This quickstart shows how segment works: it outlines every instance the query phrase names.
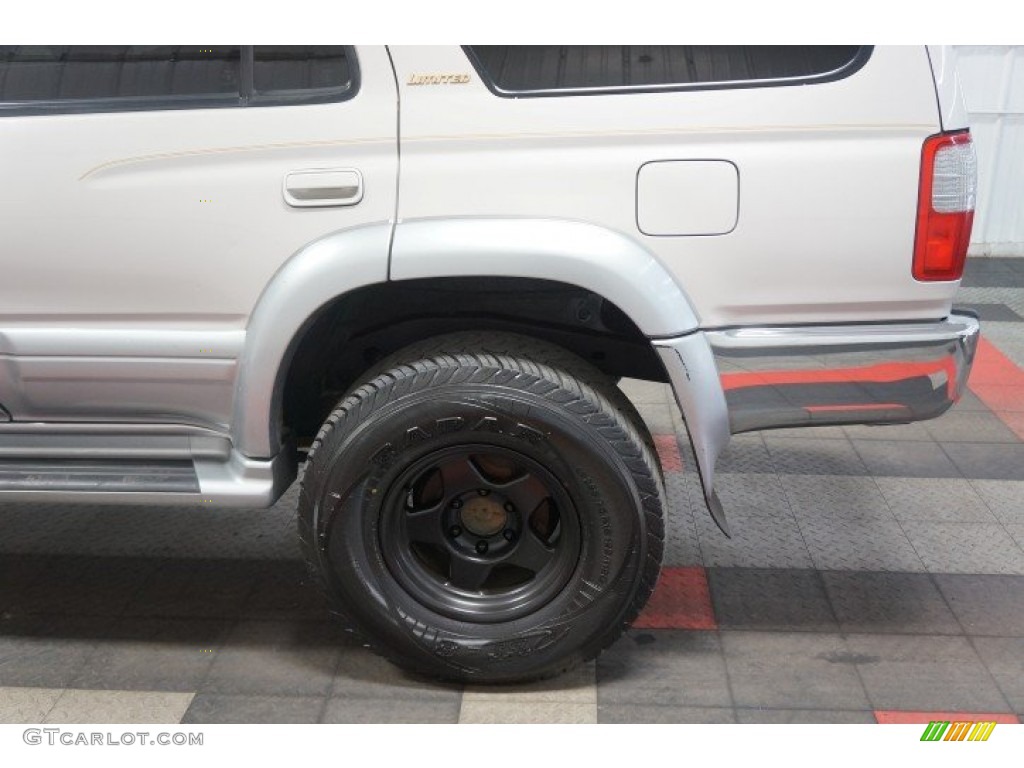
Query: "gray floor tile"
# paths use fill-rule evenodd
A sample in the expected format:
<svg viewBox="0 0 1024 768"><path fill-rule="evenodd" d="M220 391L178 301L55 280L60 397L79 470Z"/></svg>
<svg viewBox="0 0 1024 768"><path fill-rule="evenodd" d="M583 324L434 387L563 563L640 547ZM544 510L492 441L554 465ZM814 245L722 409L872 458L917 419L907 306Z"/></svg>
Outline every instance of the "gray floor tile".
<svg viewBox="0 0 1024 768"><path fill-rule="evenodd" d="M825 571L822 576L828 595L843 632L852 633L958 634L962 633L961 627L928 574L903 573L883 573L848 571Z"/></svg>
<svg viewBox="0 0 1024 768"><path fill-rule="evenodd" d="M325 695L330 688L346 641L334 627L317 623L244 621L236 625L215 658L200 691L206 693L285 695Z"/></svg>
<svg viewBox="0 0 1024 768"><path fill-rule="evenodd" d="M245 618L266 618L286 620L323 620L330 612L319 588L314 584L304 561L300 560L275 561L256 577L242 611Z"/></svg>
<svg viewBox="0 0 1024 768"><path fill-rule="evenodd" d="M243 615L248 598L261 574L278 566L278 561L224 560L154 560L154 569L124 609L124 615L172 618L233 618Z"/></svg>
<svg viewBox="0 0 1024 768"><path fill-rule="evenodd" d="M190 724L245 724L249 723L266 724L301 724L318 722L325 706L325 698L320 696L253 696L209 694L201 693L196 695L180 722Z"/></svg>
<svg viewBox="0 0 1024 768"><path fill-rule="evenodd" d="M424 700L387 700L331 698L327 703L323 716L322 723L342 723L453 724L459 722L459 702Z"/></svg>
<svg viewBox="0 0 1024 768"><path fill-rule="evenodd" d="M872 440L862 440L856 439L852 442L871 475L878 477L890 476L905 477L933 477L946 478L960 476L956 467L937 443Z"/></svg>
<svg viewBox="0 0 1024 768"><path fill-rule="evenodd" d="M1018 637L1011 638L977 637L971 639L976 651L1015 712L1024 714L1024 638Z"/></svg>
<svg viewBox="0 0 1024 768"><path fill-rule="evenodd" d="M775 633L723 631L721 637L733 696L737 706L789 709L869 709L869 704L852 663L850 653L843 639L837 635L805 633Z"/></svg>
<svg viewBox="0 0 1024 768"><path fill-rule="evenodd" d="M707 573L716 620L721 629L742 629L837 632L839 628L831 610L819 572L809 569L710 568Z"/></svg>
<svg viewBox="0 0 1024 768"><path fill-rule="evenodd" d="M1005 524L1024 524L1024 480L1001 481L997 480L972 480L971 483L997 519Z"/></svg>
<svg viewBox="0 0 1024 768"><path fill-rule="evenodd" d="M993 412L963 411L961 412L949 412L938 418L923 422L924 427L936 441L945 443L958 442L1015 443L1019 440L1015 433L1004 424Z"/></svg>
<svg viewBox="0 0 1024 768"><path fill-rule="evenodd" d="M115 621L69 686L75 688L125 690L196 691L213 662L230 627L227 622L203 620L121 619Z"/></svg>
<svg viewBox="0 0 1024 768"><path fill-rule="evenodd" d="M703 560L706 566L780 568L808 568L813 564L797 524L783 501L778 507L775 501L762 507L724 502L732 536L728 538L719 530L709 515L697 515L695 521Z"/></svg>
<svg viewBox="0 0 1024 768"><path fill-rule="evenodd" d="M777 471L781 474L842 475L866 475L867 471L864 464L853 449L848 441L830 440L806 440L766 436L765 441Z"/></svg>
<svg viewBox="0 0 1024 768"><path fill-rule="evenodd" d="M970 522L995 523L996 519L971 482L962 478L894 478L880 477L875 480L895 517L901 521Z"/></svg>
<svg viewBox="0 0 1024 768"><path fill-rule="evenodd" d="M848 425L843 428L845 433L849 438L860 440L907 441L930 442L934 439L927 430L923 422L913 422L908 424L886 425ZM983 405L979 401L978 405L984 409Z"/></svg>
<svg viewBox="0 0 1024 768"><path fill-rule="evenodd" d="M1004 526L1008 532L1020 548L1024 549L1024 524L1009 524Z"/></svg>
<svg viewBox="0 0 1024 768"><path fill-rule="evenodd" d="M1007 703L988 675L984 666L966 638L958 637L880 635L850 635L847 641L869 697L873 709L891 709L917 711L1007 712Z"/></svg>
<svg viewBox="0 0 1024 768"><path fill-rule="evenodd" d="M75 615L118 616L140 591L142 582L155 570L155 563L143 558L112 558L65 555L53 555L45 558L46 564L41 572L20 595L20 609L25 612L66 616Z"/></svg>
<svg viewBox="0 0 1024 768"><path fill-rule="evenodd" d="M597 661L598 705L630 705L688 707L730 707L731 701L725 668L717 635L712 632L653 631L631 630L626 636L607 650Z"/></svg>
<svg viewBox="0 0 1024 768"><path fill-rule="evenodd" d="M988 443L950 443L943 445L944 449L963 476L973 479L992 480L1024 480L1024 442L1012 445Z"/></svg>
<svg viewBox="0 0 1024 768"><path fill-rule="evenodd" d="M824 439L833 439L844 440L846 435L842 426L806 426L800 427L765 430L761 432L762 436L768 438Z"/></svg>
<svg viewBox="0 0 1024 768"><path fill-rule="evenodd" d="M738 723L789 724L857 724L868 723L872 724L876 722L873 712L868 710L788 709L743 708L738 708L736 712Z"/></svg>
<svg viewBox="0 0 1024 768"><path fill-rule="evenodd" d="M64 691L60 689L21 687L0 687L0 724L41 723Z"/></svg>
<svg viewBox="0 0 1024 768"><path fill-rule="evenodd" d="M946 413L952 413L974 411L978 411L991 412L987 405L968 389L963 392L959 401L953 405L951 409Z"/></svg>
<svg viewBox="0 0 1024 768"><path fill-rule="evenodd" d="M967 633L971 635L990 635L1024 637L1024 577L1013 575L975 575L939 574L934 577L940 590Z"/></svg>
<svg viewBox="0 0 1024 768"><path fill-rule="evenodd" d="M779 475L780 482L797 519L802 522L836 519L850 524L895 523L895 518L873 477L861 477L825 475Z"/></svg>
<svg viewBox="0 0 1024 768"><path fill-rule="evenodd" d="M924 572L926 567L899 524L882 520L864 521L856 519L843 519L833 516L824 516L817 518L801 517L799 525L815 567L823 570Z"/></svg>
<svg viewBox="0 0 1024 768"><path fill-rule="evenodd" d="M331 688L330 696L351 699L360 699L453 702L457 705L461 698L461 687L414 676L369 650L358 646L348 646L343 649Z"/></svg>
<svg viewBox="0 0 1024 768"><path fill-rule="evenodd" d="M665 522L666 526L665 550L663 560L665 566L679 566L700 565L702 562L694 519L694 515L705 516L709 514L705 505L699 479L692 473L672 473L665 477L665 487L668 504Z"/></svg>
<svg viewBox="0 0 1024 768"><path fill-rule="evenodd" d="M191 692L145 691L110 691L69 689L63 691L46 716L45 722L62 724L77 723L93 723L116 724L120 723L157 724L178 724L194 698Z"/></svg>
<svg viewBox="0 0 1024 768"><path fill-rule="evenodd" d="M1018 574L1024 574L1024 552L1000 523L931 523L915 521L907 521L902 524L907 536L931 573Z"/></svg>
<svg viewBox="0 0 1024 768"><path fill-rule="evenodd" d="M23 616L0 621L0 686L27 686L53 688L66 688L77 675L94 649L108 633L111 619L69 616Z"/></svg>
<svg viewBox="0 0 1024 768"><path fill-rule="evenodd" d="M735 723L736 719L732 708L686 707L650 705L618 704L609 704L598 706L598 722L610 724L629 723L658 724L702 724Z"/></svg>
<svg viewBox="0 0 1024 768"><path fill-rule="evenodd" d="M760 433L737 435L732 437L729 444L720 456L716 465L716 472L723 474L735 473L750 474L775 474L775 465Z"/></svg>

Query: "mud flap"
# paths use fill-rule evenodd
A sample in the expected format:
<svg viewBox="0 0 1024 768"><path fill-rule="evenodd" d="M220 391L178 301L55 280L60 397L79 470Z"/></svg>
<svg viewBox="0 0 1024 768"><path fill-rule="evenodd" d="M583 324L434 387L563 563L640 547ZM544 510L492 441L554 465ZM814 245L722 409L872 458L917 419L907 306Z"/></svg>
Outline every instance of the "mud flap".
<svg viewBox="0 0 1024 768"><path fill-rule="evenodd" d="M673 391L686 423L697 464L707 506L713 520L726 536L731 536L723 507L714 486L716 461L729 442L730 434L727 404L712 351L704 333L697 331L682 337L653 342L669 377Z"/></svg>

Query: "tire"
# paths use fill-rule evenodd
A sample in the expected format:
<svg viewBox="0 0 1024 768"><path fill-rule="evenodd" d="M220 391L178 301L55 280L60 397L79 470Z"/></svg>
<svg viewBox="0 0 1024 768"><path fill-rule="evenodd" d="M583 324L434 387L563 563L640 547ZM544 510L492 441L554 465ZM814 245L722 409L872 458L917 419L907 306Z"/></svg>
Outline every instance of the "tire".
<svg viewBox="0 0 1024 768"><path fill-rule="evenodd" d="M487 683L521 681L552 676L596 656L622 633L643 607L656 581L662 557L664 492L649 436L628 401L590 365L558 348L517 336L464 334L430 340L383 362L377 375L351 392L326 420L308 455L297 508L300 536L309 569L348 628L389 659L420 674L464 682Z"/></svg>

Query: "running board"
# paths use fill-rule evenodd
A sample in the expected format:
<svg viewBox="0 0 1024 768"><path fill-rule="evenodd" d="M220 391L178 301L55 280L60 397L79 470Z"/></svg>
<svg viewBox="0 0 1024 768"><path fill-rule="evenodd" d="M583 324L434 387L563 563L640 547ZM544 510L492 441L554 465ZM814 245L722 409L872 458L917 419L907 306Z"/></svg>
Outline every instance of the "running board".
<svg viewBox="0 0 1024 768"><path fill-rule="evenodd" d="M151 460L145 461L117 459L58 459L46 461L38 459L0 459L0 491L106 492L129 493L200 493L200 484L193 462L189 460Z"/></svg>
<svg viewBox="0 0 1024 768"><path fill-rule="evenodd" d="M295 479L297 464L294 449L285 447L273 459L250 459L231 447L230 439L207 430L147 425L66 425L0 423L0 502L23 501L78 503L197 505L258 508L272 505Z"/></svg>

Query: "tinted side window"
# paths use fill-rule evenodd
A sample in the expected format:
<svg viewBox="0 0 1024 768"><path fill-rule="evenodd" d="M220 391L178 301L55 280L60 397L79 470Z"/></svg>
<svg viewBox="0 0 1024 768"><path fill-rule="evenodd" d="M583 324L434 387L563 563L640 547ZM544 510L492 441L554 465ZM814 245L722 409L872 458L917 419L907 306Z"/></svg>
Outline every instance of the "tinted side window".
<svg viewBox="0 0 1024 768"><path fill-rule="evenodd" d="M254 89L256 93L267 93L290 90L331 89L348 87L351 81L348 57L344 46L254 46Z"/></svg>
<svg viewBox="0 0 1024 768"><path fill-rule="evenodd" d="M340 100L354 92L355 62L346 46L0 46L0 105L4 110L44 112L119 110L319 102Z"/></svg>
<svg viewBox="0 0 1024 768"><path fill-rule="evenodd" d="M480 73L496 90L507 94L599 90L754 86L810 81L848 73L865 60L869 50L858 46L465 46Z"/></svg>

